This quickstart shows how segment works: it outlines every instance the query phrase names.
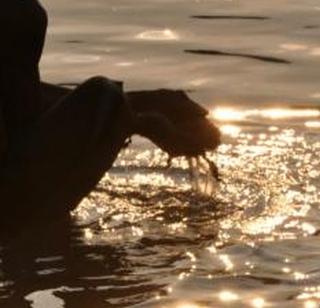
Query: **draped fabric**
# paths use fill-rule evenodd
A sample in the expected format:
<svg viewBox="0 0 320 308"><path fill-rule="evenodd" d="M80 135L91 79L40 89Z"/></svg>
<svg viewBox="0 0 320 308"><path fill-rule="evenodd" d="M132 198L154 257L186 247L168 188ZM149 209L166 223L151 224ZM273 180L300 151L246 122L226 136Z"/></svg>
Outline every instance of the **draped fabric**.
<svg viewBox="0 0 320 308"><path fill-rule="evenodd" d="M0 106L2 115L0 119L2 118L4 122L0 127L5 126L7 134L9 147L12 139L21 132L42 113L42 109L40 95L40 79L38 65L41 55L44 43L47 24L47 16L45 11L36 0L5 0L5 3L1 3L0 20L0 37L1 41L0 56Z"/></svg>

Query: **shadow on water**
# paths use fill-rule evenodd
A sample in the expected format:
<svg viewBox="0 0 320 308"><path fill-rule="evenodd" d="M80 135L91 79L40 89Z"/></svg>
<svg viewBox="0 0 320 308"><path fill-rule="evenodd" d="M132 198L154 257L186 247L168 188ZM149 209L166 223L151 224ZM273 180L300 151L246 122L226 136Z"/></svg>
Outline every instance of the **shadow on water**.
<svg viewBox="0 0 320 308"><path fill-rule="evenodd" d="M194 16L190 16L190 18L198 19L217 20L225 20L223 19L230 20L269 20L272 18L265 16L245 16L227 15L192 15Z"/></svg>
<svg viewBox="0 0 320 308"><path fill-rule="evenodd" d="M101 215L99 219L88 225L80 225L74 217L48 225L40 229L36 226L10 241L6 241L1 247L1 268L0 307L42 307L51 303L54 307L78 308L91 306L96 308L105 307L126 307L146 301L164 290L165 286L181 271L188 270L185 263L185 251L197 245L201 241L212 240L215 236L218 226L214 221L224 214L221 210L223 206L208 198L198 196L188 191L179 191L172 188L155 190L151 197L142 192L151 191L151 187L141 186L139 191L135 189L130 191L127 187L122 190L119 188L99 186L95 193L102 199L107 196L109 203L108 208L120 212L115 206L120 199L125 205L122 213L134 212L143 217L145 213L151 212L153 216L147 221L125 221L114 228L114 233L105 230L101 225L112 223L112 214ZM162 228L177 224L186 221L187 228L193 230L192 235L184 232L180 234L163 232ZM155 223L161 215L162 220L158 222L153 233L146 233L137 238L132 238L131 229L137 227L147 230L146 225ZM118 235L125 236L115 242L111 238ZM202 206L192 207L187 203L196 202Z"/></svg>
<svg viewBox="0 0 320 308"><path fill-rule="evenodd" d="M131 300L132 304L143 299L145 293L159 288L160 286L147 281L146 279L137 277L129 280L130 266L127 255L123 248L105 243L101 245L87 245L81 237L83 230L70 221L65 221L50 225L46 230L28 230L24 235L4 246L1 252L1 275L2 284L0 290L0 298L1 307L31 307L32 302L36 308L48 302L58 304L63 302L63 307L107 307L123 307L116 302L122 302L124 293L126 297L135 296ZM36 296L43 291L42 296Z"/></svg>
<svg viewBox="0 0 320 308"><path fill-rule="evenodd" d="M319 29L320 27L319 25L307 25L302 28L306 29Z"/></svg>
<svg viewBox="0 0 320 308"><path fill-rule="evenodd" d="M71 44L83 44L86 42L82 40L67 40L63 42L66 42L64 43Z"/></svg>
<svg viewBox="0 0 320 308"><path fill-rule="evenodd" d="M192 54L202 55L217 56L237 57L251 59L260 61L265 62L283 64L290 64L293 62L283 59L274 57L266 56L262 56L249 54L241 53L230 52L226 52L215 50L202 50L200 49L196 50L190 49L186 49L188 50L184 50L184 52Z"/></svg>

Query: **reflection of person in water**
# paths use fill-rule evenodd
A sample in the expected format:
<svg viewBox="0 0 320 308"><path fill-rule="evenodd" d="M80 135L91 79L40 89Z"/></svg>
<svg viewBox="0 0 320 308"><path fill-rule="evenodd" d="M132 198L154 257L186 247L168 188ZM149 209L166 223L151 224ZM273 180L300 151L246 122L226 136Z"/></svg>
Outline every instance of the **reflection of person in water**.
<svg viewBox="0 0 320 308"><path fill-rule="evenodd" d="M0 51L1 60L0 71L0 169L1 227L8 227L15 222L23 223L61 215L74 208L83 197L93 189L106 170L110 168L121 148L125 146L127 138L136 133L148 138L172 156L186 155L193 156L203 154L206 150L215 149L219 142L219 131L205 118L206 112L203 108L189 100L183 92L164 90L123 94L120 84L112 82L102 77L91 78L73 90L56 86L41 82L38 67L44 42L47 23L46 13L36 0L8 0L2 6L0 14L0 24L2 44Z"/></svg>

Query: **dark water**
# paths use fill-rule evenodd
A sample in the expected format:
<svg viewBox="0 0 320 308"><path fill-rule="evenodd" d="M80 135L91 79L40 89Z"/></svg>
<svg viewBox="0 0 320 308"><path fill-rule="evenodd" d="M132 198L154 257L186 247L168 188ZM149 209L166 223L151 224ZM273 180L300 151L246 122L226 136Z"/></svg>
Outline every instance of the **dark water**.
<svg viewBox="0 0 320 308"><path fill-rule="evenodd" d="M187 160L175 160L172 169L165 170L166 156L143 139L136 139L134 145L122 153L111 171L107 173L97 188L74 212L71 221L58 222L45 228L28 231L12 243L1 247L0 307L67 307L168 307L187 308L210 307L320 307L320 290L319 187L320 113L317 108L320 98L319 80L320 44L320 3L316 1L139 1L57 1L45 1L51 17L46 53L42 63L43 78L55 82L78 82L92 75L101 74L126 82L127 89L174 88L189 90L192 97L208 107L224 134L224 141L218 152L211 154L220 168L224 182L213 187L214 194L204 194L203 176L190 180Z"/></svg>

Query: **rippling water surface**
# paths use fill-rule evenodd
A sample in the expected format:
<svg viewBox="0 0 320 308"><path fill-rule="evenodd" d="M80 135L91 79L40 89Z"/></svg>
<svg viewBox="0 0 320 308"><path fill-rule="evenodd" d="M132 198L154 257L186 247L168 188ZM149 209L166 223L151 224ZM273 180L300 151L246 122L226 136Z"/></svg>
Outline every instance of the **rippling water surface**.
<svg viewBox="0 0 320 308"><path fill-rule="evenodd" d="M176 158L171 169L166 169L166 155L145 140L135 139L134 145L122 152L113 169L107 173L95 191L82 202L70 221L59 222L45 229L28 232L12 244L2 246L0 289L1 307L167 307L187 308L210 307L320 307L320 213L319 209L320 145L320 112L317 105L320 101L319 77L320 51L320 3L316 0L294 1L219 1L170 1L116 0L68 1L44 1L51 18L45 55L42 62L43 78L58 83L79 82L90 76L100 74L124 81L127 89L177 88L187 90L192 98L206 105L212 118L221 128L224 138L218 152L210 154L221 170L222 182L211 187L213 194L204 194L203 175L190 181L188 161Z"/></svg>

